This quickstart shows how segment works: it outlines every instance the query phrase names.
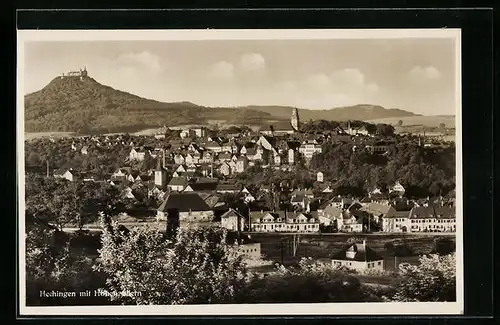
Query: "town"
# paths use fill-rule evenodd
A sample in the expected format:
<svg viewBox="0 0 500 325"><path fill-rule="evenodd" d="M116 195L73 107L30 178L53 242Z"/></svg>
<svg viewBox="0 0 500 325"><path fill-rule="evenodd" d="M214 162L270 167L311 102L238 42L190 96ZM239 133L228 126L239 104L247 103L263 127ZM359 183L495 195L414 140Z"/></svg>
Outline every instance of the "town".
<svg viewBox="0 0 500 325"><path fill-rule="evenodd" d="M191 224L216 223L234 231L299 233L340 232L362 233L367 232L455 232L455 201L453 188L443 196L442 189L432 183L426 197L418 197L419 190L409 196L398 178L391 185L384 180L361 191L354 186L339 187L339 181L331 178L328 165L321 166L318 159L326 146L348 147L351 154L363 153L370 159L383 159L397 149L397 142L409 143L425 154L439 149L454 148L454 143L430 141L423 137L401 137L383 129L391 126L382 126L383 135L372 125L351 126L349 121L344 129L340 124L331 130L320 132L302 132L298 113L295 109L288 127L271 127L258 131L236 127L215 131L203 126L174 130L163 127L151 136L111 135L37 140L26 144L27 174L34 164L38 164L38 173L46 172L46 176L64 179L71 182L106 182L120 188L123 197L153 214L155 221L167 220L182 226ZM49 142L48 146L64 152L66 157L72 155L74 161L55 161L60 167L52 171L49 161L52 157L37 155L35 146L43 141ZM98 159L109 159L114 155L116 160L104 167ZM271 178L257 181L251 178L265 172ZM46 171L40 168L42 160L46 160ZM81 166L71 165L75 160L81 162Z"/></svg>
<svg viewBox="0 0 500 325"><path fill-rule="evenodd" d="M24 127L19 127L25 161L19 161L19 222L21 286L27 306L190 305L266 304L376 302L457 302L457 255L461 241L460 180L457 172L460 144L455 145L460 118L451 59L431 58L435 39L428 43L391 40L387 43L363 39L259 40L203 42L151 41L116 41L88 42L77 52L74 42L30 42L26 64L23 109ZM446 42L449 53L457 49ZM406 58L395 65L394 58ZM80 63L78 70L68 64Z"/></svg>

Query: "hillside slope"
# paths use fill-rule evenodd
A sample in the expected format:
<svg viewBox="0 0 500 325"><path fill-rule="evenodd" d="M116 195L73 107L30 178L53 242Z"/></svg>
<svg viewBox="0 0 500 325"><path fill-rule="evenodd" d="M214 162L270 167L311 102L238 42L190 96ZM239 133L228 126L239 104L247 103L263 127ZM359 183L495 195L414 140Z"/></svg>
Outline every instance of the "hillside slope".
<svg viewBox="0 0 500 325"><path fill-rule="evenodd" d="M240 110L232 108L208 108L187 102L173 103L165 103L147 99L103 85L88 76L81 80L77 77L57 77L41 90L25 96L25 132L87 132L91 131L100 132L131 132L150 127L156 127L164 125L193 124L203 124L211 120L218 120L232 123L259 124L273 118L269 113L248 110Z"/></svg>
<svg viewBox="0 0 500 325"><path fill-rule="evenodd" d="M337 121L354 120L364 120L362 121L386 118L391 118L417 116L414 113L399 109L387 109L378 105L360 104L358 105L334 108L326 110L317 110L299 109L299 115L303 121L314 120L333 120ZM268 113L280 118L290 118L293 108L288 106L245 106L241 108Z"/></svg>
<svg viewBox="0 0 500 325"><path fill-rule="evenodd" d="M225 107L206 107L187 102L166 103L144 98L101 84L90 77L85 77L81 80L77 77L56 77L49 84L39 91L29 94L25 96L25 132L79 132L83 133L92 132L100 133L123 132L134 132L145 129L154 128L165 125L172 126L191 124L208 124L216 122L220 124L256 126L279 123L286 123L290 119L293 107L281 106L250 106L229 108ZM370 105L356 105L325 110L313 110L299 109L299 114L302 121L323 119L328 120L368 120L412 116L416 115L403 110L393 109L386 109L380 106Z"/></svg>

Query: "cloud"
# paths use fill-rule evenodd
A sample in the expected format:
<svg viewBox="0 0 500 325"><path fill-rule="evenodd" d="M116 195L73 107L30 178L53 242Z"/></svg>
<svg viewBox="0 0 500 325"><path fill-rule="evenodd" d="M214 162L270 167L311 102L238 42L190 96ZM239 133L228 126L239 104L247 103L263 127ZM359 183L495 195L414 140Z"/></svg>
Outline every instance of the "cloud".
<svg viewBox="0 0 500 325"><path fill-rule="evenodd" d="M215 78L224 79L232 79L234 76L234 66L232 63L225 61L220 61L213 65L212 65L209 71L210 76Z"/></svg>
<svg viewBox="0 0 500 325"><path fill-rule="evenodd" d="M332 83L329 77L325 74L314 74L309 76L305 79L305 83L307 87L313 90L322 91L327 91L331 90L332 84Z"/></svg>
<svg viewBox="0 0 500 325"><path fill-rule="evenodd" d="M266 61L264 57L260 54L258 53L246 53L242 55L240 59L239 66L243 72L247 72L254 73L264 72L266 69Z"/></svg>
<svg viewBox="0 0 500 325"><path fill-rule="evenodd" d="M287 80L289 81L284 81L278 82L275 86L275 87L278 91L287 93L288 92L292 92L296 90L297 89L297 85L296 82Z"/></svg>
<svg viewBox="0 0 500 325"><path fill-rule="evenodd" d="M309 75L296 83L298 86L287 92L295 98L298 106L314 109L322 109L356 104L362 102L373 102L378 94L379 90L378 84L374 82L368 82L365 76L359 69L351 68L347 68L327 73L318 73ZM278 89L286 89L286 84L280 84Z"/></svg>
<svg viewBox="0 0 500 325"><path fill-rule="evenodd" d="M356 100L345 94L337 93L328 93L318 96L302 96L295 100L295 106L302 107L308 109L327 109L355 104L357 103Z"/></svg>
<svg viewBox="0 0 500 325"><path fill-rule="evenodd" d="M370 83L366 85L366 89L367 89L369 93L374 94L378 93L379 89L379 86L375 83Z"/></svg>
<svg viewBox="0 0 500 325"><path fill-rule="evenodd" d="M159 56L158 56L147 51L136 53L126 53L119 56L116 61L120 66L128 68L132 68L141 71L145 70L149 72L155 73L159 73L163 71Z"/></svg>
<svg viewBox="0 0 500 325"><path fill-rule="evenodd" d="M420 80L429 80L427 79L433 80L440 79L441 77L441 73L438 69L433 66L421 67L423 66L414 66L409 72L409 76L415 79Z"/></svg>
<svg viewBox="0 0 500 325"><path fill-rule="evenodd" d="M363 73L358 69L347 68L342 70L336 71L332 73L331 77L336 86L359 87L363 87L365 84L365 77Z"/></svg>

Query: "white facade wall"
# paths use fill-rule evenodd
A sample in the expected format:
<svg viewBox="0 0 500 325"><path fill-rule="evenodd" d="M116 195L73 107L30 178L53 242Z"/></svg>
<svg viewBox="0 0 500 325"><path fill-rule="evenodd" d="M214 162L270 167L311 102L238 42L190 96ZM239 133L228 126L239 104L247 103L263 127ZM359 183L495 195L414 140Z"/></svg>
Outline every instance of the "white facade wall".
<svg viewBox="0 0 500 325"><path fill-rule="evenodd" d="M239 245L239 250L247 257L253 259L259 259L261 256L261 247L260 243L249 243L247 244L243 244Z"/></svg>
<svg viewBox="0 0 500 325"><path fill-rule="evenodd" d="M253 222L251 225L251 231L256 232L286 232L309 233L314 233L319 232L319 223L295 223L273 222L267 222L259 223Z"/></svg>
<svg viewBox="0 0 500 325"><path fill-rule="evenodd" d="M338 260L332 260L332 266L336 266L343 267L354 270L358 271L373 270L383 271L384 269L384 262L383 260L368 262L360 261Z"/></svg>
<svg viewBox="0 0 500 325"><path fill-rule="evenodd" d="M423 231L432 232L456 232L456 218L450 218L444 219L440 218L414 219L412 218L409 223L408 231L413 232L425 232Z"/></svg>

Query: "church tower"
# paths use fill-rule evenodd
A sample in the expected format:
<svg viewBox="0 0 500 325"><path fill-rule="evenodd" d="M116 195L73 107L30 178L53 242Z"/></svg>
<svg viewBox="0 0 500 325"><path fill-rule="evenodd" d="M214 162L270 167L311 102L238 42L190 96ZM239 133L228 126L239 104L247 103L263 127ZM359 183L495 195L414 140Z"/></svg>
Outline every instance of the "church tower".
<svg viewBox="0 0 500 325"><path fill-rule="evenodd" d="M298 132L300 127L300 123L299 116L297 108L294 108L292 112L291 123L292 127L294 130L294 131Z"/></svg>
<svg viewBox="0 0 500 325"><path fill-rule="evenodd" d="M154 174L154 184L160 187L164 187L166 184L166 179L167 175L166 172L161 164L161 163L160 159L157 159L157 165Z"/></svg>

